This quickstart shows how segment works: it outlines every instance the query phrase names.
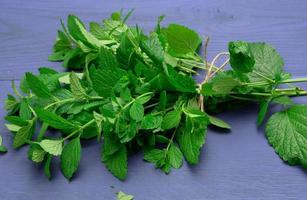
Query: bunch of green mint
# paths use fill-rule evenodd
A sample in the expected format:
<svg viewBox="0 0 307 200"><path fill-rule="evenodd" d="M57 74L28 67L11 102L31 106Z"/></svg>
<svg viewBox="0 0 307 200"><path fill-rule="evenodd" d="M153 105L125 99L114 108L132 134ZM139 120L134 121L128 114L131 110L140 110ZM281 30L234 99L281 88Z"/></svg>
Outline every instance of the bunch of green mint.
<svg viewBox="0 0 307 200"><path fill-rule="evenodd" d="M51 178L50 165L54 157L60 156L62 172L67 179L71 179L79 165L82 149L81 140L95 139L102 144L101 160L112 174L123 181L127 175L127 163L128 155L141 151L144 153L144 159L169 174L171 168L180 168L184 158L190 164L198 164L201 148L205 144L207 125L230 129L228 124L212 115L225 109L251 102L259 103L260 109L257 122L261 124L271 103L283 104L284 110L273 115L267 123L266 132L269 141L281 158L291 164L307 165L307 125L304 121L307 117L307 105L295 105L288 97L307 94L303 89L293 86L292 83L306 81L305 78L291 79L290 74L283 72L283 61L279 54L270 46L264 43L251 43L239 41L229 43L229 52L219 53L211 63L197 53L202 40L196 32L182 25L171 24L166 27L159 25L164 17L159 17L157 24L150 34L146 35L139 26L129 26L125 23L131 12L123 18L121 12L115 12L101 23L90 22L89 31L76 16L68 15L67 26L62 23L62 30L58 30L58 37L54 45L54 52L48 59L52 61L62 61L64 66L72 71L61 73L49 68L40 68L38 76L27 72L20 84L20 91L13 83L14 95L8 95L6 106L8 113L5 119L9 122L5 125L13 133L14 139L13 147L18 148L28 144L28 158L36 163L44 164L45 174ZM206 77L198 85L193 78L199 70L206 70ZM220 67L215 64L222 56L228 58ZM223 69L229 62L232 70ZM287 88L279 88L279 84L288 84ZM205 47L206 53L207 39Z"/></svg>

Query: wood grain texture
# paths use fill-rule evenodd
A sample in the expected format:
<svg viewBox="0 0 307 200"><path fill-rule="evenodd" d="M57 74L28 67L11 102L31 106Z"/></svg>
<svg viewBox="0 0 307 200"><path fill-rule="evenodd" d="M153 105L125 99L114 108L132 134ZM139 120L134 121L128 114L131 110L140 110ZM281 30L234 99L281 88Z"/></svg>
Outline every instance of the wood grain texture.
<svg viewBox="0 0 307 200"><path fill-rule="evenodd" d="M137 23L148 31L154 26L156 18L163 13L167 15L164 25L173 22L182 23L196 30L201 34L210 36L209 54L211 58L218 52L226 49L228 40L244 39L251 41L266 41L275 46L284 58L286 65L286 70L297 76L307 75L305 60L307 56L307 2L302 0L288 1L271 0L233 1L174 0L128 1L106 0L108 1L80 0L68 1L0 0L0 92L1 115L0 124L0 132L3 136L5 145L9 148L9 154L0 156L0 199L6 200L65 199L82 200L115 199L115 192L121 190L134 195L136 200L201 200L205 199L216 200L225 199L229 200L292 199L306 199L307 195L306 185L307 181L307 173L302 168L289 166L282 162L267 143L262 128L257 128L255 123L256 119L257 108L253 105L234 112L228 112L220 116L232 125L233 131L229 133L223 133L213 130L209 131L205 147L202 151L201 162L198 166L189 166L185 164L181 169L172 171L170 175L166 175L156 169L152 165L142 161L142 155L136 155L129 159L129 172L127 181L121 182L112 176L100 162L100 146L95 141L84 143L80 169L72 182L68 183L60 173L57 159L53 164L53 179L50 183L44 176L41 167L33 165L26 157L26 148L17 151L12 149L12 137L3 125L5 112L2 108L4 99L7 93L11 92L9 80L19 80L26 71L36 72L39 66L51 66L56 69L63 70L59 63L51 63L46 61L55 38L60 18L65 19L69 13L73 13L81 17L85 22L98 21L108 16L111 12L122 8L126 9L136 8L135 12L129 21L130 25ZM307 98L298 98L298 102L306 102ZM301 86L307 88L307 84Z"/></svg>

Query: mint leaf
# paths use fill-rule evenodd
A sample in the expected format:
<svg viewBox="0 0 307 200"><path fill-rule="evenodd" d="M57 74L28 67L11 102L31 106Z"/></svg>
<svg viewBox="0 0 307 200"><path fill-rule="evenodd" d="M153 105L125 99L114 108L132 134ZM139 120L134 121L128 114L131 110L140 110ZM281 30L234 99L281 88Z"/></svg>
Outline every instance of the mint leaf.
<svg viewBox="0 0 307 200"><path fill-rule="evenodd" d="M71 179L71 178L77 169L81 158L81 150L80 137L76 137L76 138L72 140L67 144L64 147L61 156L61 168L64 175L68 180Z"/></svg>
<svg viewBox="0 0 307 200"><path fill-rule="evenodd" d="M114 93L114 88L115 86L120 80L125 74L126 76L126 71L123 70L118 68L119 67L107 67L109 68L105 68L94 71L91 72L93 73L90 73L92 81L93 81L93 87L94 89L100 96L105 97L109 97L113 95Z"/></svg>
<svg viewBox="0 0 307 200"><path fill-rule="evenodd" d="M246 73L247 72L251 72L253 69L255 62L253 55L251 51L251 48L249 43L242 41L237 41L235 42L229 42L228 47L230 55L230 61L231 67L235 70Z"/></svg>
<svg viewBox="0 0 307 200"><path fill-rule="evenodd" d="M96 60L98 64L97 66L102 69L107 68L111 69L111 68L119 66L115 56L114 55L111 50L101 47L99 50L98 55Z"/></svg>
<svg viewBox="0 0 307 200"><path fill-rule="evenodd" d="M29 87L36 96L43 98L50 98L53 96L48 88L39 78L28 72L27 71L26 76L27 83Z"/></svg>
<svg viewBox="0 0 307 200"><path fill-rule="evenodd" d="M6 153L7 152L7 148L6 147L2 145L2 137L0 134L0 153Z"/></svg>
<svg viewBox="0 0 307 200"><path fill-rule="evenodd" d="M135 198L131 195L125 194L124 192L120 191L117 193L117 199L115 200L132 200Z"/></svg>
<svg viewBox="0 0 307 200"><path fill-rule="evenodd" d="M161 127L161 128L165 130L174 128L178 126L180 122L181 118L181 111L177 110L174 110L169 112L164 116L163 121Z"/></svg>
<svg viewBox="0 0 307 200"><path fill-rule="evenodd" d="M278 96L280 97L276 97L272 99L272 102L284 105L294 105L294 102L287 96Z"/></svg>
<svg viewBox="0 0 307 200"><path fill-rule="evenodd" d="M163 29L163 33L166 35L167 41L169 45L169 52L173 55L182 55L195 52L201 43L201 39L199 35L194 31L184 26L176 24L170 24L167 28Z"/></svg>
<svg viewBox="0 0 307 200"><path fill-rule="evenodd" d="M73 72L71 72L70 75L70 85L72 93L77 100L82 99L87 98L87 95L85 90L82 86L77 75Z"/></svg>
<svg viewBox="0 0 307 200"><path fill-rule="evenodd" d="M116 177L121 180L123 180L126 178L127 174L127 151L125 146L121 146L116 152L111 155L103 155L103 159L102 159L105 164L105 165L110 172Z"/></svg>
<svg viewBox="0 0 307 200"><path fill-rule="evenodd" d="M252 72L248 73L248 77L251 82L264 81L268 81L267 78L271 78L270 79L279 81L281 79L283 67L284 63L282 58L281 57L272 46L269 45L264 43L249 43L250 45L250 49L254 58L255 62ZM263 77L265 76L266 78Z"/></svg>
<svg viewBox="0 0 307 200"><path fill-rule="evenodd" d="M98 141L100 140L101 136L102 128L103 116L100 114L94 111L93 114L93 116L95 120L97 131L97 135Z"/></svg>
<svg viewBox="0 0 307 200"><path fill-rule="evenodd" d="M267 123L265 131L269 142L281 158L286 161L292 165L297 164L304 165L302 166L307 167L307 140L306 138L307 128L304 124L306 119L307 107L306 105L295 105L283 111L273 114Z"/></svg>
<svg viewBox="0 0 307 200"><path fill-rule="evenodd" d="M61 140L55 140L46 139L42 140L42 141L38 143L44 151L45 151L52 155L56 156L61 155L63 147L63 141Z"/></svg>
<svg viewBox="0 0 307 200"><path fill-rule="evenodd" d="M207 115L210 123L211 124L218 127L227 129L231 129L231 126L226 122L221 119L218 118L213 116Z"/></svg>
<svg viewBox="0 0 307 200"><path fill-rule="evenodd" d="M91 22L89 25L90 31L90 33L98 39L101 40L105 40L110 39L108 35L105 30L101 27L101 25L95 22Z"/></svg>
<svg viewBox="0 0 307 200"><path fill-rule="evenodd" d="M196 92L196 88L195 86L196 84L194 80L191 76L187 75L181 74L175 71L172 67L168 67L168 78L170 82L178 91L183 92L195 93Z"/></svg>
<svg viewBox="0 0 307 200"><path fill-rule="evenodd" d="M174 144L171 144L169 149L168 151L168 155L169 161L172 167L177 169L181 167L183 162L183 155L179 148Z"/></svg>
<svg viewBox="0 0 307 200"><path fill-rule="evenodd" d="M207 83L203 84L201 89L201 93L205 96L223 95L227 95L237 87L241 85L240 81L232 74L227 72L220 72Z"/></svg>
<svg viewBox="0 0 307 200"><path fill-rule="evenodd" d="M50 167L52 159L52 155L48 154L46 160L44 164L44 172L48 179L51 179L51 172Z"/></svg>
<svg viewBox="0 0 307 200"><path fill-rule="evenodd" d="M205 143L208 120L205 116L194 117L193 118L191 114L190 115L186 115L186 120L183 126L180 127L178 131L177 138L180 148L186 159L190 164L197 164L199 161L200 149L203 145ZM184 113L189 113L189 110Z"/></svg>
<svg viewBox="0 0 307 200"><path fill-rule="evenodd" d="M4 124L9 131L14 132L16 132L22 127L14 124Z"/></svg>
<svg viewBox="0 0 307 200"><path fill-rule="evenodd" d="M29 149L28 152L28 158L34 162L39 163L43 161L45 157L46 153L38 144L32 144Z"/></svg>
<svg viewBox="0 0 307 200"><path fill-rule="evenodd" d="M135 101L132 105L129 111L131 118L137 121L141 121L143 119L144 115L144 108L142 104L140 103L138 102L140 101Z"/></svg>
<svg viewBox="0 0 307 200"><path fill-rule="evenodd" d="M40 108L36 108L35 111L37 115L41 120L49 125L54 128L66 131L72 131L78 127L65 119L57 115L56 114L46 110Z"/></svg>
<svg viewBox="0 0 307 200"><path fill-rule="evenodd" d="M14 113L18 110L19 106L19 103L15 97L9 94L8 96L7 94L7 99L5 101L5 107L4 105L5 110L9 111L9 113Z"/></svg>
<svg viewBox="0 0 307 200"><path fill-rule="evenodd" d="M13 143L14 148L18 148L24 145L29 140L30 140L34 133L35 127L35 121L30 120L29 122L28 120L28 124L20 128L15 135Z"/></svg>
<svg viewBox="0 0 307 200"><path fill-rule="evenodd" d="M79 18L73 15L69 15L67 21L67 27L71 35L76 41L80 41L79 45L82 44L89 45L93 47L98 48L101 43L90 33L88 32L87 31L84 25Z"/></svg>
<svg viewBox="0 0 307 200"><path fill-rule="evenodd" d="M269 105L270 101L271 100L269 100L261 102L259 106L260 106L260 108L257 119L257 124L258 126L261 125L265 117L268 110Z"/></svg>
<svg viewBox="0 0 307 200"><path fill-rule="evenodd" d="M149 114L147 115L142 119L141 128L144 129L154 129L160 127L163 119L162 116L158 115Z"/></svg>
<svg viewBox="0 0 307 200"><path fill-rule="evenodd" d="M158 37L157 33L153 32L147 40L141 42L141 47L144 52L150 57L153 62L161 66L164 60L164 52L162 46Z"/></svg>
<svg viewBox="0 0 307 200"><path fill-rule="evenodd" d="M20 103L20 107L19 114L22 119L26 120L30 120L32 117L32 113L29 107L29 105L26 99L22 99Z"/></svg>

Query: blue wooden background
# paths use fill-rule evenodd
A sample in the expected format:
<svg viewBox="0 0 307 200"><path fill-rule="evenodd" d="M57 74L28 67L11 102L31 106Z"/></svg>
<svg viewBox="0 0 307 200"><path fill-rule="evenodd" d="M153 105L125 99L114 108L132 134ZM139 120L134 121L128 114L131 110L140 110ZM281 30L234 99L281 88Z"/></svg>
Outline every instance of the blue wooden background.
<svg viewBox="0 0 307 200"><path fill-rule="evenodd" d="M277 199L307 199L307 173L302 168L289 166L282 162L267 142L262 128L257 128L255 124L257 109L255 105L233 112L228 112L220 116L231 124L234 130L229 133L220 133L210 129L206 144L202 151L201 160L199 165L192 167L185 164L181 169L172 171L170 175L165 175L150 164L143 162L141 155L135 155L129 159L129 172L127 180L122 182L113 177L100 162L100 147L95 141L84 144L83 155L79 171L72 182L67 182L60 173L58 166L58 161L53 162L53 178L50 182L44 177L42 168L27 160L26 153L26 148L19 150L12 150L12 138L4 126L4 115L3 102L7 93L12 91L10 87L10 80L19 80L26 71L36 72L37 68L41 66L50 66L63 71L59 63L51 63L46 60L56 36L56 30L60 27L59 18L65 19L70 12L79 16L86 22L99 21L108 16L111 12L123 8L127 10L135 7L135 12L128 22L132 24L138 24L146 30L150 30L154 25L158 15L167 14L164 23L175 22L186 25L196 30L202 35L208 35L212 38L209 47L209 54L210 58L220 51L227 49L227 41L241 39L252 41L265 41L274 45L284 58L286 65L285 69L290 72L296 77L307 75L306 67L307 49L307 1L301 0L252 0L248 1L236 0L169 0L131 1L115 0L72 0L68 1L52 0L0 0L0 100L1 104L0 117L0 132L3 136L5 145L10 149L6 155L0 155L0 200L66 199L73 200L106 200L115 199L115 192L121 190L134 195L136 200L201 200L206 199L215 200L219 199L236 200ZM306 102L307 98L300 98L296 101Z"/></svg>

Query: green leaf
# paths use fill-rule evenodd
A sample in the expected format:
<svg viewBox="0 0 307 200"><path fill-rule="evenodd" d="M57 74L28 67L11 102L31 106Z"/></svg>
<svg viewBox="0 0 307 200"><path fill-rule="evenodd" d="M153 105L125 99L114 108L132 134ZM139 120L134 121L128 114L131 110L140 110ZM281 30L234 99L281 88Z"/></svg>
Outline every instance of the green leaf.
<svg viewBox="0 0 307 200"><path fill-rule="evenodd" d="M51 68L45 67L41 67L38 69L40 74L42 75L43 74L47 74L51 75L55 74L59 74L60 73L55 70Z"/></svg>
<svg viewBox="0 0 307 200"><path fill-rule="evenodd" d="M0 153L6 153L7 152L7 148L6 147L2 145L2 137L0 134Z"/></svg>
<svg viewBox="0 0 307 200"><path fill-rule="evenodd" d="M66 131L72 131L76 129L78 127L70 122L54 113L51 112L43 109L41 108L36 108L35 111L37 115L42 121L46 123L50 126L54 128Z"/></svg>
<svg viewBox="0 0 307 200"><path fill-rule="evenodd" d="M72 49L72 45L69 37L63 32L59 30L58 31L58 35L55 43L53 47L53 51L56 52L60 52L58 53L63 54L71 49ZM54 58L53 56L52 58Z"/></svg>
<svg viewBox="0 0 307 200"><path fill-rule="evenodd" d="M144 104L148 102L153 96L153 94L151 93L149 93L146 95L143 94L142 96L138 96L136 99L140 104Z"/></svg>
<svg viewBox="0 0 307 200"><path fill-rule="evenodd" d="M142 49L148 56L153 62L161 66L164 60L164 52L161 44L159 40L158 35L157 33L153 32L147 40L141 42L141 47Z"/></svg>
<svg viewBox="0 0 307 200"><path fill-rule="evenodd" d="M72 85L70 85L72 93L76 99L82 99L87 98L87 95L85 90L82 86L77 75L73 72L71 72L70 75L70 84Z"/></svg>
<svg viewBox="0 0 307 200"><path fill-rule="evenodd" d="M136 99L132 105L129 111L131 118L137 121L141 121L143 119L144 115L144 108L142 104L138 101Z"/></svg>
<svg viewBox="0 0 307 200"><path fill-rule="evenodd" d="M95 120L97 131L97 136L98 140L100 140L102 131L102 127L103 117L102 115L94 111L93 114L93 116Z"/></svg>
<svg viewBox="0 0 307 200"><path fill-rule="evenodd" d="M111 155L103 155L103 161L108 170L116 177L121 180L123 180L126 178L127 174L127 151L125 146L121 146L116 152Z"/></svg>
<svg viewBox="0 0 307 200"><path fill-rule="evenodd" d="M178 126L180 122L181 118L181 111L177 110L174 110L169 112L164 116L163 121L161 127L165 130L174 128Z"/></svg>
<svg viewBox="0 0 307 200"><path fill-rule="evenodd" d="M39 78L32 74L28 72L26 74L26 79L29 87L36 96L43 98L50 98L53 96L48 88Z"/></svg>
<svg viewBox="0 0 307 200"><path fill-rule="evenodd" d="M76 41L80 41L85 44L88 45L89 45L95 48L98 48L102 43L89 32L88 33L84 25L79 18L73 15L69 15L68 18L67 23L67 27L71 35Z"/></svg>
<svg viewBox="0 0 307 200"><path fill-rule="evenodd" d="M97 39L101 40L105 40L110 39L107 32L101 27L101 25L95 22L90 22L89 26L91 34L97 38Z"/></svg>
<svg viewBox="0 0 307 200"><path fill-rule="evenodd" d="M162 169L165 173L169 173L171 169L171 167L175 168L179 168L182 166L183 160L183 156L180 150L176 145L172 143L169 147L169 149L162 149L164 150L158 149L152 149L148 151L145 151L144 157L144 161L145 160L154 164L155 164L156 167Z"/></svg>
<svg viewBox="0 0 307 200"><path fill-rule="evenodd" d="M294 105L294 103L291 99L290 97L286 96L278 96L280 97L276 97L272 99L272 102L284 105Z"/></svg>
<svg viewBox="0 0 307 200"><path fill-rule="evenodd" d="M124 192L120 191L117 193L117 200L132 200L135 198L131 195L125 194Z"/></svg>
<svg viewBox="0 0 307 200"><path fill-rule="evenodd" d="M219 118L209 115L207 115L210 123L211 124L218 127L227 129L231 129L231 126L226 122Z"/></svg>
<svg viewBox="0 0 307 200"><path fill-rule="evenodd" d="M18 129L22 129L20 128L22 127L14 124L4 124L8 130L12 132L16 132L20 130Z"/></svg>
<svg viewBox="0 0 307 200"><path fill-rule="evenodd" d="M27 82L25 74L20 83L20 89L23 93L28 94L30 93L30 89Z"/></svg>
<svg viewBox="0 0 307 200"><path fill-rule="evenodd" d="M115 56L112 52L111 50L101 47L99 50L98 55L96 60L98 64L97 67L102 69L105 68L113 69L111 68L116 67L118 66L118 63Z"/></svg>
<svg viewBox="0 0 307 200"><path fill-rule="evenodd" d="M259 106L260 106L260 108L257 119L257 124L258 126L261 125L265 117L268 110L269 105L270 101L271 100L269 100L261 102Z"/></svg>
<svg viewBox="0 0 307 200"><path fill-rule="evenodd" d="M191 76L182 74L177 72L176 71L176 70L171 67L168 67L168 78L170 82L178 91L183 92L195 93L196 91L196 84L194 80Z"/></svg>
<svg viewBox="0 0 307 200"><path fill-rule="evenodd" d="M215 77L210 80L210 82L204 84L203 83L201 92L204 96L219 95L226 95L230 93L235 87L240 86L240 82L233 76L233 74L225 72L219 72Z"/></svg>
<svg viewBox="0 0 307 200"><path fill-rule="evenodd" d="M172 143L170 146L170 147L168 151L168 158L170 163L172 167L177 169L181 167L183 163L183 155L179 148L174 144Z"/></svg>
<svg viewBox="0 0 307 200"><path fill-rule="evenodd" d="M267 44L263 43L249 43L252 54L255 60L255 63L252 72L248 73L248 77L251 82L268 81L267 78L274 80L280 80L282 75L283 66L284 64L283 60L273 47Z"/></svg>
<svg viewBox="0 0 307 200"><path fill-rule="evenodd" d="M160 127L163 120L162 116L158 115L149 114L147 115L142 119L141 128L144 129L155 129Z"/></svg>
<svg viewBox="0 0 307 200"><path fill-rule="evenodd" d="M144 160L149 161L147 162L155 163L164 158L165 154L165 152L163 150L159 149L151 149L153 150L145 151L144 158Z"/></svg>
<svg viewBox="0 0 307 200"><path fill-rule="evenodd" d="M61 168L64 175L68 180L71 179L71 178L77 169L81 158L81 150L80 137L76 137L67 144L64 147L61 156Z"/></svg>
<svg viewBox="0 0 307 200"><path fill-rule="evenodd" d="M19 113L20 117L25 120L30 120L32 117L32 113L29 107L29 105L26 99L22 99L20 104L20 108Z"/></svg>
<svg viewBox="0 0 307 200"><path fill-rule="evenodd" d="M5 101L5 106L4 106L6 110L12 112L10 113L14 113L18 110L19 106L19 103L15 97L9 94L8 93L7 98Z"/></svg>
<svg viewBox="0 0 307 200"><path fill-rule="evenodd" d="M203 112L197 108L192 107L188 107L183 109L185 115L188 117L193 119L196 118L204 119L205 121L203 122L206 122L207 118L207 115Z"/></svg>
<svg viewBox="0 0 307 200"><path fill-rule="evenodd" d="M285 161L292 165L299 164L307 168L307 126L303 125L306 123L307 115L307 105L295 105L283 111L273 114L268 121L265 131L269 142L272 146L278 155Z"/></svg>
<svg viewBox="0 0 307 200"><path fill-rule="evenodd" d="M37 163L39 163L43 161L45 157L46 153L38 144L31 144L31 145L28 151L28 158L33 161Z"/></svg>
<svg viewBox="0 0 307 200"><path fill-rule="evenodd" d="M184 26L176 24L170 24L170 25L162 31L166 35L167 41L169 45L169 52L173 55L182 55L195 52L201 43L201 39L199 35L194 31Z"/></svg>
<svg viewBox="0 0 307 200"><path fill-rule="evenodd" d="M181 150L185 157L187 161L191 164L197 164L199 161L200 150L204 143L205 143L208 120L206 117L195 117L193 118L189 116L191 115L186 115L186 120L184 124L179 128L178 133L176 136L178 142Z"/></svg>
<svg viewBox="0 0 307 200"><path fill-rule="evenodd" d="M50 167L52 159L52 155L48 154L47 157L47 158L44 165L44 173L50 181L51 178L51 171Z"/></svg>
<svg viewBox="0 0 307 200"><path fill-rule="evenodd" d="M20 117L16 116L5 116L5 120L6 120L12 124L20 126L24 126L28 125L28 121L24 120Z"/></svg>
<svg viewBox="0 0 307 200"><path fill-rule="evenodd" d="M29 123L28 124L20 128L15 135L13 143L14 148L18 148L22 146L29 140L30 140L34 133L35 129L35 122L31 120L27 122Z"/></svg>
<svg viewBox="0 0 307 200"><path fill-rule="evenodd" d="M38 143L44 151L45 151L52 155L56 156L61 155L63 146L63 141L61 140L55 140L46 139L42 140L42 141Z"/></svg>
<svg viewBox="0 0 307 200"><path fill-rule="evenodd" d="M118 133L120 140L121 143L126 143L131 141L136 135L138 131L138 129L136 121L130 121L130 122L127 126L124 132L122 132Z"/></svg>
<svg viewBox="0 0 307 200"><path fill-rule="evenodd" d="M251 48L249 43L242 41L238 41L234 42L229 42L228 47L230 55L230 64L233 69L237 71L244 72L242 73L250 72L252 71L254 66L255 62L253 55L251 51Z"/></svg>
<svg viewBox="0 0 307 200"><path fill-rule="evenodd" d="M158 144L168 144L170 141L168 138L162 135L155 135L155 142Z"/></svg>
<svg viewBox="0 0 307 200"><path fill-rule="evenodd" d="M93 87L96 92L101 96L104 97L111 97L114 93L114 88L115 86L120 80L125 74L126 76L126 71L121 69L117 67L110 67L106 68L105 66L105 68L93 71L90 73L93 84Z"/></svg>
<svg viewBox="0 0 307 200"><path fill-rule="evenodd" d="M6 153L8 151L6 147L2 145L0 145L0 153Z"/></svg>

